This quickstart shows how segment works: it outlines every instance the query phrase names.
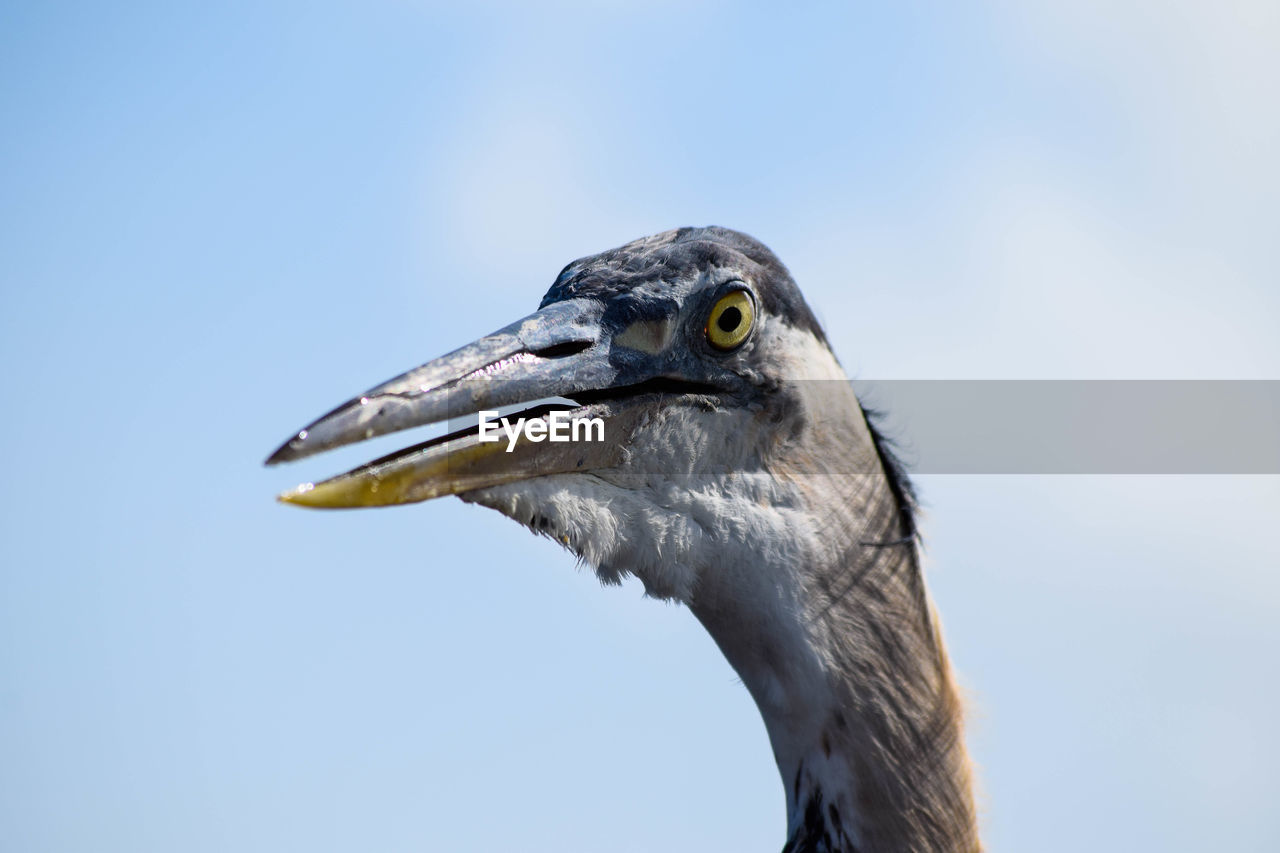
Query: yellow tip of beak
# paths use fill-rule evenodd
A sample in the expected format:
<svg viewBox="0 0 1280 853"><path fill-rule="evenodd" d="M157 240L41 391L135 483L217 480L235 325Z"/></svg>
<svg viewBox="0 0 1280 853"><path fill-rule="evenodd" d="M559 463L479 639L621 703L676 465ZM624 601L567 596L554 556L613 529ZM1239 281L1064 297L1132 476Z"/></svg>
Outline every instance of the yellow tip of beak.
<svg viewBox="0 0 1280 853"><path fill-rule="evenodd" d="M310 492L314 491L314 483L303 483L291 490L280 493L277 497L277 501L284 504L309 505L308 496Z"/></svg>
<svg viewBox="0 0 1280 853"><path fill-rule="evenodd" d="M394 488L386 488L384 494L379 494L380 486L387 485L372 477L341 476L321 483L305 483L278 495L277 500L281 503L311 508L332 509L370 507L404 502Z"/></svg>
<svg viewBox="0 0 1280 853"><path fill-rule="evenodd" d="M277 496L278 502L309 508L340 509L387 506L417 502L502 480L491 475L468 479L452 470L465 462L492 456L497 443L457 449L444 444L375 466L365 466L317 483L304 483Z"/></svg>

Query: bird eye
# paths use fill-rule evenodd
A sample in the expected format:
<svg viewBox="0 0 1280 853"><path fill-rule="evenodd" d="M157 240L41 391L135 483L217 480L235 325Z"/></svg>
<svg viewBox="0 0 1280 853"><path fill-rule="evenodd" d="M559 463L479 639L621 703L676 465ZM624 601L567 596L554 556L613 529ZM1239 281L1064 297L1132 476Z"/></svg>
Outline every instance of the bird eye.
<svg viewBox="0 0 1280 853"><path fill-rule="evenodd" d="M716 349L729 350L741 345L750 332L754 322L754 306L750 295L744 290L734 290L720 298L712 308L708 316L705 331L708 340Z"/></svg>

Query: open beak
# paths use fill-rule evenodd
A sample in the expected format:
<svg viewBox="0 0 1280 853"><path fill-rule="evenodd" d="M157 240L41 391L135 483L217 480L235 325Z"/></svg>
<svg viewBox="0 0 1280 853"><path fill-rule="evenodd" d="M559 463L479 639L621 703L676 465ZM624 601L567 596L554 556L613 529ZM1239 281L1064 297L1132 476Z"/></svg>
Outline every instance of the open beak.
<svg viewBox="0 0 1280 853"><path fill-rule="evenodd" d="M355 508L410 503L540 476L615 467L624 460L624 446L642 414L635 394L626 392L647 377L610 363L610 344L601 327L602 305L592 300L577 299L554 303L488 336L382 384L345 403L298 432L265 460L267 465L296 460L327 450L400 430L549 398L573 398L582 404L550 403L507 416L512 424L518 418L550 420L551 412L567 410L572 419L602 419L604 440L536 441L528 431L512 442L502 432L482 442L477 425L399 451L322 482L305 484L278 496L282 502L316 508Z"/></svg>

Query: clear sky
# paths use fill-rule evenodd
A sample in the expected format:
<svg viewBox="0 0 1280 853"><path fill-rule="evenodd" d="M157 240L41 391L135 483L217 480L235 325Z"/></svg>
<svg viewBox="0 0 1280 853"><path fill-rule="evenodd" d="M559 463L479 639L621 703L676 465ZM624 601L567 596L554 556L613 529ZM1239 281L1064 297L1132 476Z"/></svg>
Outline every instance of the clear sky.
<svg viewBox="0 0 1280 853"><path fill-rule="evenodd" d="M849 371L866 378L1279 378L1280 20L1274 2L1017 2L806 6L607 2L434 4L402 3L4 3L0 12L0 454L0 849L7 851L777 851L784 840L784 801L762 725L742 685L686 610L643 599L637 585L603 590L561 550L493 513L451 500L393 510L322 515L276 506L274 492L403 444L402 437L269 471L260 462L291 431L356 392L530 312L564 262L678 224L722 224L755 234L787 261ZM922 477L929 578L971 706L986 839L994 851L1280 850L1276 653L1280 646L1280 477Z"/></svg>

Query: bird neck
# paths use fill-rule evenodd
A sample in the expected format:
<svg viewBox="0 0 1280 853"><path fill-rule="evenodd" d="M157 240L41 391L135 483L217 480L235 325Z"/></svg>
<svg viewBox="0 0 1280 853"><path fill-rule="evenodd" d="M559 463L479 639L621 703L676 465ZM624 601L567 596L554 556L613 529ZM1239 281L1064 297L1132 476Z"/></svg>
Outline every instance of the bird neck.
<svg viewBox="0 0 1280 853"><path fill-rule="evenodd" d="M786 536L796 547L765 551L766 572L736 573L733 566L704 567L691 609L708 629L753 696L763 716L786 792L789 840L783 853L860 850L971 851L979 849L969 770L962 738L961 710L936 621L921 578L915 541L909 534L877 455L874 475L847 478L797 477L790 498L801 510ZM843 489L841 517L831 516L831 489ZM827 508L817 516L805 506Z"/></svg>

